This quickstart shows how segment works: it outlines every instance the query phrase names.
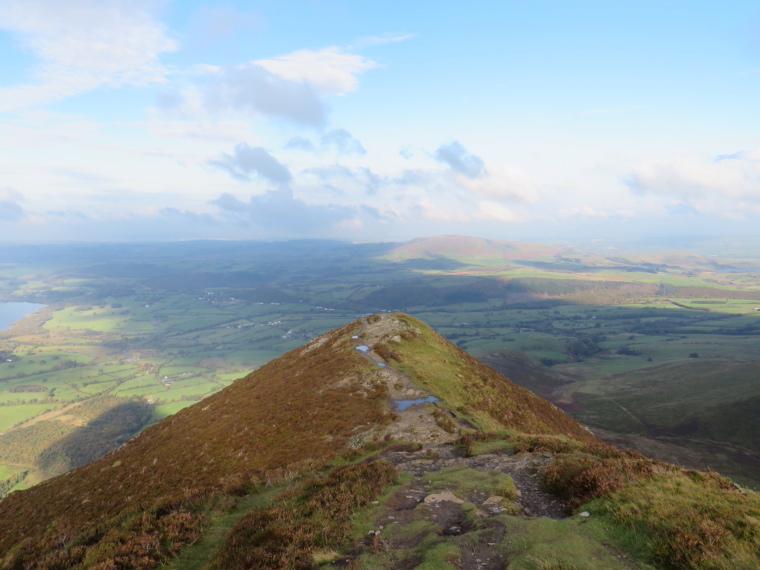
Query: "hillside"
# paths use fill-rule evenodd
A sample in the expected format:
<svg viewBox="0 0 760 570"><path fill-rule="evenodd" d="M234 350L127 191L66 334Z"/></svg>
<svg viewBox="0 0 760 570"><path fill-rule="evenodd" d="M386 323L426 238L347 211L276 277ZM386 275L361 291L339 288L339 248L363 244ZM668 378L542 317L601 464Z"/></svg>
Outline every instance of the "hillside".
<svg viewBox="0 0 760 570"><path fill-rule="evenodd" d="M427 568L692 567L751 567L758 561L760 502L756 494L739 489L718 475L685 470L604 445L574 419L457 348L420 321L403 314L369 316L327 333L271 362L219 392L161 422L100 459L24 491L13 492L0 502L0 568L151 568L163 562L177 568L231 568L330 567ZM568 516L582 508L590 517Z"/></svg>

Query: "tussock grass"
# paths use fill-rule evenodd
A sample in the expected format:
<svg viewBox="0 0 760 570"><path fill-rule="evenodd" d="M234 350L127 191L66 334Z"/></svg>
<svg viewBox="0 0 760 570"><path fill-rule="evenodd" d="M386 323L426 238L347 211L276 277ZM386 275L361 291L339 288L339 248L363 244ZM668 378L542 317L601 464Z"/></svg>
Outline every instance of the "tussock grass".
<svg viewBox="0 0 760 570"><path fill-rule="evenodd" d="M388 462L378 461L338 467L324 476L306 479L279 497L273 506L253 510L236 524L216 557L212 567L221 570L230 570L258 568L307 568L318 560L327 562L326 553L333 557L333 548L340 543L349 526L352 514L359 508L368 505L388 485L395 481L396 470Z"/></svg>
<svg viewBox="0 0 760 570"><path fill-rule="evenodd" d="M730 481L715 474L681 470L668 470L640 480L590 504L593 513L598 513L624 531L645 537L645 546L652 560L659 565L672 566L680 568L707 568L723 570L760 567L760 496L752 491L739 492Z"/></svg>
<svg viewBox="0 0 760 570"><path fill-rule="evenodd" d="M702 473L647 459L633 452L598 446L596 455L582 454L560 457L544 471L543 480L547 487L567 500L569 507L577 507L589 501L584 507L593 514L603 516L629 549L641 552L652 562L665 567L730 569L760 567L760 496L756 493L739 489L730 480L710 471Z"/></svg>

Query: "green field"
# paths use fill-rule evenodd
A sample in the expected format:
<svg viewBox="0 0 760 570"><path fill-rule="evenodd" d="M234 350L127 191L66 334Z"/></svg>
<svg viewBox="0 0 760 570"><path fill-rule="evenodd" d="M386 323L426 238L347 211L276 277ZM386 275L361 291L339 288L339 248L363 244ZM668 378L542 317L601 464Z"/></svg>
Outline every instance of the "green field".
<svg viewBox="0 0 760 570"><path fill-rule="evenodd" d="M117 246L56 246L49 250L0 247L0 290L5 300L39 301L49 305L0 335L0 432L17 429L42 412L107 396L140 400L154 407L153 422L217 391L274 358L320 334L375 311L404 311L419 317L457 345L478 357L505 350L520 351L561 381L532 386L593 427L651 437L676 437L667 430L696 420L701 425L687 437L702 444L736 446L752 454L760 451L727 422L716 419L735 405L743 418L757 411L753 389L741 379L740 367L760 352L760 260L748 258L714 257L673 251L611 256L597 251L572 251L559 246L490 241L448 236L404 244L345 244L334 242L156 244L150 247ZM697 380L693 372L709 362L717 363L710 381ZM683 391L674 390L670 378L685 377ZM721 398L716 400L710 382L722 386ZM519 382L518 371L503 370ZM636 422L620 405L642 421Z"/></svg>

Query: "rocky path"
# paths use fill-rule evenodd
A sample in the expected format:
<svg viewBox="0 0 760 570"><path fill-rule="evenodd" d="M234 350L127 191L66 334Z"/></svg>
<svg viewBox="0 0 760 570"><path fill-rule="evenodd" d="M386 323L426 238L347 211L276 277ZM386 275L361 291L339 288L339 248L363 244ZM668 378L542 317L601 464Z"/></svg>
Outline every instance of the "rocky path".
<svg viewBox="0 0 760 570"><path fill-rule="evenodd" d="M542 490L539 481L540 472L553 460L553 454L524 454L520 455L486 454L468 458L459 456L458 450L452 445L446 444L415 453L389 451L382 456L395 465L399 470L409 472L420 478L425 472L434 472L448 467L461 466L480 471L497 471L511 476L519 493L515 502L522 508L522 514L526 516L543 516L555 519L564 518L564 503L556 497Z"/></svg>

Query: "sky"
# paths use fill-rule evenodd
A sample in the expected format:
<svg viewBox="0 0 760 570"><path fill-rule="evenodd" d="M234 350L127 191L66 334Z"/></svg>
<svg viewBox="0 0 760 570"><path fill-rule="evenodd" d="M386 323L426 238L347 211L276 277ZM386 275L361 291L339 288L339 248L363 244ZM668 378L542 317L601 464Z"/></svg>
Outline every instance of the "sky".
<svg viewBox="0 0 760 570"><path fill-rule="evenodd" d="M561 0L455 2L447 0L299 0L210 2L183 0L0 0L0 242L327 238L360 241L399 241L427 235L464 234L503 240L586 240L760 234L760 5L755 1L723 0Z"/></svg>

